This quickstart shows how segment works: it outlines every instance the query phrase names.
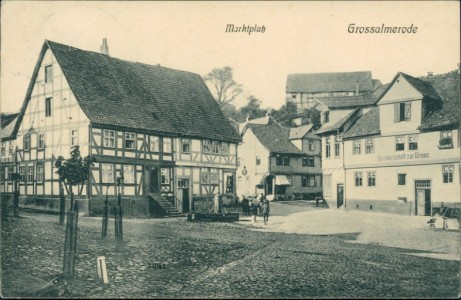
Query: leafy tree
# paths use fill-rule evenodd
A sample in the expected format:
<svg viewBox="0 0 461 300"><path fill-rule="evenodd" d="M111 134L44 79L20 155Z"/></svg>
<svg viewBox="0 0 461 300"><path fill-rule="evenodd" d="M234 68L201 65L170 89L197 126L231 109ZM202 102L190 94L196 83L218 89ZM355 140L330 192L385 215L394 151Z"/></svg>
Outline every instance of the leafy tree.
<svg viewBox="0 0 461 300"><path fill-rule="evenodd" d="M204 80L212 86L215 99L220 105L232 102L236 97L242 93L242 89L241 85L236 83L233 78L233 71L231 67L227 66L226 67L213 69L211 72L204 76Z"/></svg>
<svg viewBox="0 0 461 300"><path fill-rule="evenodd" d="M280 109L273 112L272 115L276 121L280 123L282 126L291 127L292 127L292 122L293 118L297 115L297 108L296 104L292 102L288 102L287 104L283 105Z"/></svg>
<svg viewBox="0 0 461 300"><path fill-rule="evenodd" d="M261 101L252 95L250 95L248 99L248 103L244 106L239 109L240 120L237 121L241 122L245 121L248 116L249 118L250 119L254 119L264 117L266 113L266 110L261 108Z"/></svg>

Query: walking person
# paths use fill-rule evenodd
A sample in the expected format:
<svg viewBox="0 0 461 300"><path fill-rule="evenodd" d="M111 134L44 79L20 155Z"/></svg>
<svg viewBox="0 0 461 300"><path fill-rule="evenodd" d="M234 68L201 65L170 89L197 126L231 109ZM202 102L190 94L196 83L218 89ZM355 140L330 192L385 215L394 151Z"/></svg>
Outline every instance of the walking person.
<svg viewBox="0 0 461 300"><path fill-rule="evenodd" d="M257 216L260 205L260 202L256 199L251 202L252 204L251 209L252 207L252 211L254 218L253 222L256 222L256 216Z"/></svg>
<svg viewBox="0 0 461 300"><path fill-rule="evenodd" d="M267 225L270 209L270 205L268 199L264 197L262 201L261 207L263 216L264 224Z"/></svg>

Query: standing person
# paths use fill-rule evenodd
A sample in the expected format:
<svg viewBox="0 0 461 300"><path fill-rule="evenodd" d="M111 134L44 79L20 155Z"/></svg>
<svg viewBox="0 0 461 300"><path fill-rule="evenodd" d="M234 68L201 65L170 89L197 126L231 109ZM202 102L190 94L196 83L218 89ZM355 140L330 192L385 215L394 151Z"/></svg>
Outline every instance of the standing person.
<svg viewBox="0 0 461 300"><path fill-rule="evenodd" d="M254 220L252 221L256 222L256 217L258 213L259 205L260 207L260 202L256 199L252 201L252 207L251 205L253 216L254 216Z"/></svg>
<svg viewBox="0 0 461 300"><path fill-rule="evenodd" d="M264 220L264 224L267 225L269 213L270 211L270 207L268 199L264 197L262 203L261 207L262 209L263 218Z"/></svg>

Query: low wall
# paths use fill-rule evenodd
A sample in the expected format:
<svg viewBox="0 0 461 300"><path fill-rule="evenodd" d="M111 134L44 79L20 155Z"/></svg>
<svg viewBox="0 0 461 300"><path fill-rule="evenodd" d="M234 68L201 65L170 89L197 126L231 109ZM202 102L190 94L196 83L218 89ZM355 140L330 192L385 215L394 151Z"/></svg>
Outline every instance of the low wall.
<svg viewBox="0 0 461 300"><path fill-rule="evenodd" d="M23 210L27 210L39 212L43 212L55 214L59 214L60 210L60 197L42 196L29 196L19 195L19 208ZM13 211L13 194L10 193L1 195L2 206L2 212L8 215L12 215ZM85 215L89 214L88 206L89 204L89 199L76 196L75 199L79 207L79 212ZM67 212L70 207L70 196L65 196L65 211Z"/></svg>
<svg viewBox="0 0 461 300"><path fill-rule="evenodd" d="M133 217L143 217L158 216L162 215L161 207L157 207L155 201L147 197L122 197L123 216L128 218ZM106 197L104 195L99 197L92 197L90 201L90 216L102 216ZM108 198L109 212L110 216L112 213L112 207L116 207L118 200L117 196L109 196Z"/></svg>

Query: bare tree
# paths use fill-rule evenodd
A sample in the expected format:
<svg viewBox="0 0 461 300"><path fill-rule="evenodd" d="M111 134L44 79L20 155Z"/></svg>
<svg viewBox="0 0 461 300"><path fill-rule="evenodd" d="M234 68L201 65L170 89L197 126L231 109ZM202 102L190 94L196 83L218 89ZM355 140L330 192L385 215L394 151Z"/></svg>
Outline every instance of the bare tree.
<svg viewBox="0 0 461 300"><path fill-rule="evenodd" d="M216 68L214 69L204 77L204 80L210 84L214 88L213 91L215 95L215 100L221 105L225 103L229 103L233 101L243 91L241 85L236 83L233 78L233 71L231 67L227 66L220 69Z"/></svg>

